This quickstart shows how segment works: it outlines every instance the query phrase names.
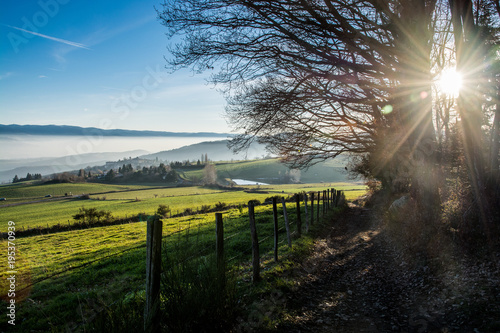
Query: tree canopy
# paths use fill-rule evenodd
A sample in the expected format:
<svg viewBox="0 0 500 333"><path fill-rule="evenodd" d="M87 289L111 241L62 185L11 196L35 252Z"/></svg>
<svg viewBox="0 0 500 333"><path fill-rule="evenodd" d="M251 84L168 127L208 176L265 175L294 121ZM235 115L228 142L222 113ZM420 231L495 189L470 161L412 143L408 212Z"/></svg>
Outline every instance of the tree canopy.
<svg viewBox="0 0 500 333"><path fill-rule="evenodd" d="M376 123L383 121L382 109L387 103L397 65L393 33L390 22L391 9L381 1L365 2L363 7L349 1L166 1L159 15L171 36L181 33L186 35L183 42L170 48L174 57L168 62L173 69L192 65L198 72L215 67L221 70L212 76L213 82L224 84L228 95L228 118L232 126L241 133L232 143L237 148L246 147L254 138L267 144L289 162L301 166L308 164L315 159L332 157L346 151L367 152L373 141Z"/></svg>
<svg viewBox="0 0 500 333"><path fill-rule="evenodd" d="M359 172L379 178L387 185L402 189L410 183L415 197L436 197L438 177L436 163L441 160L442 138L451 139L449 130L451 119L461 119L466 139L467 159L474 162L483 151L482 125L492 133L490 159L498 162L498 121L498 117L486 117L486 108L498 111L498 89L483 89L493 84L498 88L498 35L500 8L497 0L323 0L307 1L166 0L157 13L170 38L177 42L170 45L171 56L166 59L171 70L188 67L198 72L211 71L211 82L219 85L227 98L227 119L238 135L232 141L233 149L243 149L255 140L265 144L293 167L302 167L348 152L362 156ZM459 67L469 88L458 106L448 97L443 98L434 83L442 68Z"/></svg>

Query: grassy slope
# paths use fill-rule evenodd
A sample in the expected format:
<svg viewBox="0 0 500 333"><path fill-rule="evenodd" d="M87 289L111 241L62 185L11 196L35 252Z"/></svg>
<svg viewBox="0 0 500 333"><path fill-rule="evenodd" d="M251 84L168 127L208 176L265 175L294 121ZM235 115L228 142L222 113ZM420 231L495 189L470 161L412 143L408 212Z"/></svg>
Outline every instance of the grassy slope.
<svg viewBox="0 0 500 333"><path fill-rule="evenodd" d="M0 208L4 205L21 202L39 200L49 200L44 196L49 195L56 197L63 197L66 193L74 195L78 195L92 193L102 193L116 191L124 191L147 188L152 186L140 185L114 185L106 184L84 183L72 183L50 184L33 184L29 182L21 182L23 183L18 183L0 186L0 196L8 199L1 203Z"/></svg>
<svg viewBox="0 0 500 333"><path fill-rule="evenodd" d="M145 239L145 223L138 222L129 224L23 238L16 241L18 255L17 266L19 280L24 277L26 281L19 281L18 291L34 281L50 277L30 287L30 302L25 301L18 305L18 318L26 318L19 329L33 328L47 330L52 326L60 328L64 326L71 331L75 323L82 324L82 318L90 318L93 312L102 310L102 305L123 298L125 294L142 289L144 281ZM192 246L196 246L201 253L213 252L215 244L215 230L213 214L205 214L196 216L164 220L164 235L167 248L181 244L184 248L188 235ZM246 259L250 254L250 239L246 209L242 214L236 209L224 214L227 258ZM270 207L256 206L257 222L261 243L261 252L266 253L272 249L272 237L267 237L272 231ZM280 217L281 233L280 237L283 243L285 238L282 217ZM5 270L3 266L0 278L5 281ZM290 219L294 220L294 210L290 210ZM97 261L84 267L77 266L94 261ZM1 248L6 247L6 241L1 241ZM4 294L5 290L3 285L0 294Z"/></svg>
<svg viewBox="0 0 500 333"><path fill-rule="evenodd" d="M278 159L266 159L264 160L242 161L222 163L217 163L216 168L219 179L233 178L234 179L242 179L265 182L278 182L279 178L284 176L289 169L286 165L280 163ZM345 163L343 159L338 159L320 163L306 170L301 170L301 182L307 183L334 182L346 181L347 177L344 171L344 165ZM192 171L185 171L184 175L188 178L192 177L198 179L203 177L203 170L196 170Z"/></svg>
<svg viewBox="0 0 500 333"><path fill-rule="evenodd" d="M48 330L52 327L74 329L75 321L80 323L103 309L102 304L109 304L116 300L124 298L127 293L144 287L144 263L145 223L127 224L16 239L19 288L39 279L48 278L29 288L31 301L21 302L17 315L24 320L21 328ZM106 196L106 200L78 200L68 199L9 207L0 207L0 230L5 230L7 220L16 220L16 227L64 223L83 205L112 211L115 216L123 216L144 212L152 214L160 203L170 205L174 212L203 205L213 205L219 201L230 204L245 203L251 199L262 199L276 194L285 195L303 191L322 191L331 187L346 190L347 199L351 199L364 192L364 187L345 183L323 184L280 185L253 187L270 194L246 193L242 191L230 192L198 187L163 189L131 185L65 184L34 186L19 184L0 186L0 196L10 197L8 201L38 198L46 194L61 195L69 191L74 194L93 193L142 189L141 191L109 193L90 196L97 199ZM187 238L186 233L174 233L190 226L190 240L195 240L200 249L209 250L214 247L214 218L212 214L165 220L164 233L168 238L169 247ZM248 222L244 209L242 216L237 209L224 214L227 243L227 257L239 259L250 254ZM246 179L259 176L262 169L270 171L277 166L275 162L266 160L227 165L223 172L241 175ZM265 237L272 232L272 227L269 207L257 207L259 239L264 241L261 248L264 253L272 249L272 237ZM6 250L7 243L1 240L0 249ZM5 262L0 264L1 272L5 271ZM283 246L286 242L282 233L280 239ZM284 224L280 213L280 225ZM0 279L6 281L3 272ZM0 322L0 327L4 322L4 317ZM75 268L83 264L88 266ZM293 209L289 214L294 215Z"/></svg>
<svg viewBox="0 0 500 333"><path fill-rule="evenodd" d="M4 230L8 221L15 221L18 228L25 228L44 227L59 224L74 223L72 216L77 213L80 207L93 208L110 211L117 217L123 217L135 215L140 213L153 214L161 203L170 206L173 214L182 212L187 208L197 209L203 205L213 206L220 201L229 204L236 204L245 203L253 199L263 200L268 197L277 194L286 195L301 191L322 191L332 186L338 189L355 189L362 192L345 192L348 197L361 195L364 190L364 186L345 183L328 183L324 184L311 184L262 186L257 188L270 192L269 194L251 193L246 193L242 191L234 191L226 192L209 188L195 187L163 189L148 189L95 195L91 195L92 200L66 199L0 208L0 230ZM124 190L123 186L118 187L114 186L108 187L101 184L69 184L73 185L86 185L81 187L91 193L100 193L105 189ZM55 192L57 188L53 185L46 185ZM107 200L96 200L105 196ZM40 188L32 191L41 192ZM29 191L25 188L23 194ZM60 184L62 188L66 184ZM255 188L253 185L247 188Z"/></svg>

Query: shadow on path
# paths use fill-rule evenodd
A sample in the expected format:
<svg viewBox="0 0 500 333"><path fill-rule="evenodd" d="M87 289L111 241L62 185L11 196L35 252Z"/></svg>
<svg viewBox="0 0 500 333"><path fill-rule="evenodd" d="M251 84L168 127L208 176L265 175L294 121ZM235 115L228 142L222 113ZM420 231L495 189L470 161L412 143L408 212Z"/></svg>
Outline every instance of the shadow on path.
<svg viewBox="0 0 500 333"><path fill-rule="evenodd" d="M333 221L327 237L318 241L313 256L303 262L298 287L286 296L287 317L282 320L276 331L289 333L296 332L482 332L473 327L488 327L489 318L474 318L474 313L481 311L481 303L469 303L475 310L467 311L460 302L460 294L451 297L453 287L448 290L441 280L432 275L429 268L424 265L408 265L389 242L380 223L369 210L351 205L346 214ZM499 291L493 284L493 290Z"/></svg>

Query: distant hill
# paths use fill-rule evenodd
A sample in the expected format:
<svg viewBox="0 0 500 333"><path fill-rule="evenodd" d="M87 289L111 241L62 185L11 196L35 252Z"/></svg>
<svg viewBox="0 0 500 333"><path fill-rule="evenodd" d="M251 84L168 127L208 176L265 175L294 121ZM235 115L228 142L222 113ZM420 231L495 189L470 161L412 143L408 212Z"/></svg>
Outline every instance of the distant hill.
<svg viewBox="0 0 500 333"><path fill-rule="evenodd" d="M76 170L90 166L96 166L103 165L108 161L114 161L127 156L137 157L148 152L144 150L133 150L135 151L100 153L92 153L53 158L11 159L13 160L0 160L0 181L3 182L11 181L16 174L20 177L24 177L28 173L40 173L43 175L48 175L54 173Z"/></svg>
<svg viewBox="0 0 500 333"><path fill-rule="evenodd" d="M226 138L232 135L225 133L201 132L196 132L192 133L188 132L175 132L153 131L126 130L120 129L102 129L91 127L85 128L76 126L56 125L15 125L17 124L6 125L0 124L0 134L21 135L53 135L76 136L112 136L135 137L213 137Z"/></svg>
<svg viewBox="0 0 500 333"><path fill-rule="evenodd" d="M40 173L45 176L54 173L77 170L89 166L104 166L106 162L117 161L125 156L129 156L133 158L138 157L150 160L171 161L196 161L206 155L211 161L223 161L240 160L260 158L267 154L263 145L254 144L246 151L235 155L227 146L229 140L220 140L200 143L186 146L176 149L149 154L144 150L138 150L126 152L106 153L96 153L76 155L54 158L40 158L8 160L0 160L0 182L6 182L12 180L16 174L20 177L24 177L28 173Z"/></svg>
<svg viewBox="0 0 500 333"><path fill-rule="evenodd" d="M260 158L268 154L267 153L263 145L257 144L252 144L248 150L237 154L233 153L227 146L229 140L221 140L219 141L203 142L171 150L141 156L142 158L154 160L155 159L170 161L180 161L189 160L191 161L200 159L207 154L208 159L212 161L221 161L240 160Z"/></svg>
<svg viewBox="0 0 500 333"><path fill-rule="evenodd" d="M44 176L59 172L72 171L88 167L103 166L108 162L119 161L123 156L138 157L142 159L154 161L195 161L204 159L205 155L212 161L239 161L260 159L268 154L263 145L255 143L250 146L248 150L235 154L227 146L229 140L220 140L194 144L171 150L150 154L143 150L137 150L125 152L96 153L76 155L54 158L41 158L10 160L0 160L0 181L4 182L11 181L15 175L25 177L27 173L40 173ZM221 164L217 166L219 177L224 178L240 178L254 181L271 182L280 182L282 178L289 169L275 159L269 160L250 161L235 163ZM307 170L302 170L300 174L300 180L304 182L337 181L345 181L347 176L344 170L346 163L346 157L341 156L336 159L320 163Z"/></svg>

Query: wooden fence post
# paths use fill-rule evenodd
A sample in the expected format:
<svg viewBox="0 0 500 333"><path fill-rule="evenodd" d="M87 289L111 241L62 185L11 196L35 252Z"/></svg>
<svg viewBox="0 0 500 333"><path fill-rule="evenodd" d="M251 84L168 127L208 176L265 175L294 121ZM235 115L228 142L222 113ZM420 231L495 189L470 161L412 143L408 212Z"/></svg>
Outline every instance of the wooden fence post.
<svg viewBox="0 0 500 333"><path fill-rule="evenodd" d="M307 193L304 193L304 197L305 213L306 232L307 234L309 231L309 222L308 209L307 200L308 202L308 197Z"/></svg>
<svg viewBox="0 0 500 333"><path fill-rule="evenodd" d="M342 191L341 190L337 190L336 193L336 206L340 205L339 204L339 201L341 194Z"/></svg>
<svg viewBox="0 0 500 333"><path fill-rule="evenodd" d="M223 222L223 218L222 213L215 213L216 225L216 256L218 276L221 290L222 290L224 286L225 276L225 269L224 246L224 239Z"/></svg>
<svg viewBox="0 0 500 333"><path fill-rule="evenodd" d="M314 223L314 192L312 192L310 193L311 197L311 213L310 224L313 225Z"/></svg>
<svg viewBox="0 0 500 333"><path fill-rule="evenodd" d="M332 202L332 207L336 207L335 202L336 197L335 193L336 195L336 191L333 187L331 190Z"/></svg>
<svg viewBox="0 0 500 333"><path fill-rule="evenodd" d="M255 215L254 210L254 205L253 201L249 201L248 206L250 226L251 237L252 243L252 255L253 277L254 284L260 280L260 262L259 245L256 227Z"/></svg>
<svg viewBox="0 0 500 333"><path fill-rule="evenodd" d="M326 211L326 190L323 190L323 207L322 212L323 210L323 216L325 215Z"/></svg>
<svg viewBox="0 0 500 333"><path fill-rule="evenodd" d="M328 210L330 207L330 189L327 189L326 202L327 204L326 205Z"/></svg>
<svg viewBox="0 0 500 333"><path fill-rule="evenodd" d="M296 207L297 223L297 227L298 237L301 237L301 218L300 201L300 197L298 193L296 195Z"/></svg>
<svg viewBox="0 0 500 333"><path fill-rule="evenodd" d="M275 262L278 262L278 220L277 205L277 201L276 197L272 197L273 212L274 232L274 258Z"/></svg>
<svg viewBox="0 0 500 333"><path fill-rule="evenodd" d="M320 214L320 191L318 191L317 206L317 220L319 224Z"/></svg>
<svg viewBox="0 0 500 333"><path fill-rule="evenodd" d="M292 246L290 229L288 217L287 212L285 199L282 196L281 201L282 201L283 213L285 221L285 225L286 229L288 246L291 248Z"/></svg>
<svg viewBox="0 0 500 333"><path fill-rule="evenodd" d="M162 229L162 222L156 215L153 218L147 221L146 263L146 296L144 320L144 324L145 332L160 332L160 325L159 321L160 313L160 284L161 262Z"/></svg>

